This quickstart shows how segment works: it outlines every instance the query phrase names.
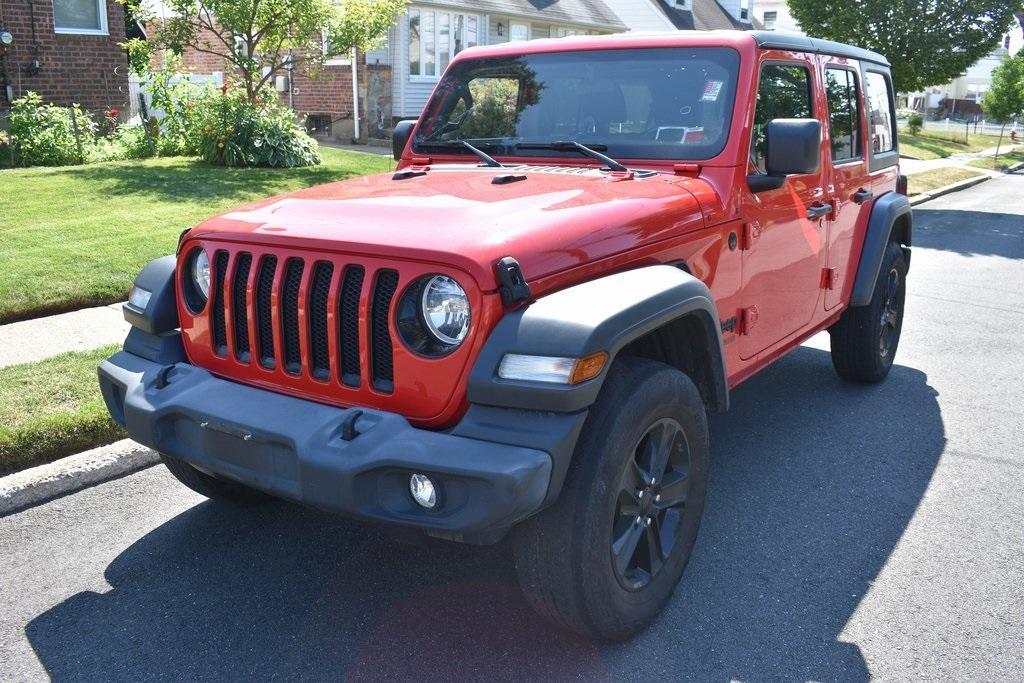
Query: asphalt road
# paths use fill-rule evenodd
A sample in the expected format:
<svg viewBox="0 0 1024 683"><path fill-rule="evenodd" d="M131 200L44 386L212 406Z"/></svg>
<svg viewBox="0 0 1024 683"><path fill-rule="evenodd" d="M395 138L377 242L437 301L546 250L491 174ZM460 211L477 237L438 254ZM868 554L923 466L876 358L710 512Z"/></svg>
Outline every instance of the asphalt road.
<svg viewBox="0 0 1024 683"><path fill-rule="evenodd" d="M693 559L666 613L649 631L627 645L603 646L565 635L535 618L515 590L507 546L475 549L436 543L421 547L402 544L375 529L281 502L246 510L200 499L157 467L0 520L0 679L235 679L244 677L458 680L469 678L580 679L844 680L926 678L1024 680L1024 233L1024 177L1004 177L927 204L916 211L915 243L903 339L891 377L880 386L844 386L833 373L821 336L734 391L732 412L712 420L713 463L708 508Z"/></svg>

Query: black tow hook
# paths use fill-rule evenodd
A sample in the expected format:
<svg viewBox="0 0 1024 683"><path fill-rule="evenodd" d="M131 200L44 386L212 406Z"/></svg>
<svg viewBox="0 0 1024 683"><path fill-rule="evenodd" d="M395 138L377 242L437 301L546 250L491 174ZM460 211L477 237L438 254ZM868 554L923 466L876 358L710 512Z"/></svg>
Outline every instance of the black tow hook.
<svg viewBox="0 0 1024 683"><path fill-rule="evenodd" d="M360 434L356 429L356 421L363 415L363 411L358 409L350 409L347 413L342 422L341 429L341 438L346 441L351 441Z"/></svg>
<svg viewBox="0 0 1024 683"><path fill-rule="evenodd" d="M158 390L164 389L170 383L169 378L171 372L176 367L173 364L162 367L159 371L154 382L154 387Z"/></svg>

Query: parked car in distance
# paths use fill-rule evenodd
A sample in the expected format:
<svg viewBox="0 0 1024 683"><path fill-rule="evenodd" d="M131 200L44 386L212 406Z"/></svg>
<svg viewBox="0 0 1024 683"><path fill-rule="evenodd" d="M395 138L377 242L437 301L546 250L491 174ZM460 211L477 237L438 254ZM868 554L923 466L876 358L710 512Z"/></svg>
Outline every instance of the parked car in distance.
<svg viewBox="0 0 1024 683"><path fill-rule="evenodd" d="M250 204L212 218L182 235L177 254L153 261L139 274L124 313L133 326L123 349L101 365L100 383L111 414L137 440L152 447L181 482L206 496L244 501L268 494L465 543L493 543L510 534L518 576L527 599L550 619L595 638L627 639L652 621L680 581L693 549L706 496L710 458L707 413L727 410L730 390L823 329L829 331L834 369L849 381L878 382L889 372L900 336L912 231L911 210L900 175L890 65L877 53L835 43L768 32L679 32L533 41L469 49L452 59L418 122L403 122L394 133L397 172L322 185Z"/></svg>

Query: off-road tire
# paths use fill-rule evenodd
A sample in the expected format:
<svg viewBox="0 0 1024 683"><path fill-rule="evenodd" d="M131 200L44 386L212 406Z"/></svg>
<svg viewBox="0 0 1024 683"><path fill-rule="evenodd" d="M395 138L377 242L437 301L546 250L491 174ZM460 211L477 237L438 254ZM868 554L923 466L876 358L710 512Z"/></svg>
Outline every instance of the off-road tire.
<svg viewBox="0 0 1024 683"><path fill-rule="evenodd" d="M902 248L894 241L887 245L871 301L868 305L848 308L837 323L829 329L832 361L836 371L843 380L875 384L885 378L890 370L898 346L903 320L906 286L906 261Z"/></svg>
<svg viewBox="0 0 1024 683"><path fill-rule="evenodd" d="M595 639L613 641L629 638L647 626L665 605L686 568L697 534L706 491L709 449L706 411L698 390L687 376L666 364L626 356L615 361L582 430L560 497L554 505L519 525L513 533L513 555L520 586L533 608L550 621ZM633 513L622 514L620 486L632 468L642 438L658 425L671 423L680 426L689 455L689 489L677 525L662 527L675 544L660 569L648 575L647 585L629 590L613 565L612 533ZM675 472L664 474L667 492L668 482Z"/></svg>
<svg viewBox="0 0 1024 683"><path fill-rule="evenodd" d="M251 504L261 502L271 498L268 494L232 481L210 475L181 460L160 453L161 461L178 481L194 491L209 498L241 504Z"/></svg>

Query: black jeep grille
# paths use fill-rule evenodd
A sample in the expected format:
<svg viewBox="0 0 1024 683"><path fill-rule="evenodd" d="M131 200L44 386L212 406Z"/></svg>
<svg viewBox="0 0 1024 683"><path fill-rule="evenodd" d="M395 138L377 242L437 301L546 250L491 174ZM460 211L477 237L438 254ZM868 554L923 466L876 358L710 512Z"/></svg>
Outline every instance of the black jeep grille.
<svg viewBox="0 0 1024 683"><path fill-rule="evenodd" d="M321 382L336 382L349 387L361 388L365 376L377 392L392 393L394 386L394 352L389 323L391 310L399 284L399 275L396 270L384 268L373 272L371 287L364 291L367 274L365 265L290 256L280 260L275 256L216 250L214 264L216 292L211 292L210 322L213 351L219 356L229 358L229 346L235 361L248 365L254 354L263 368L298 376L305 374ZM362 301L367 301L365 328L359 318ZM371 344L368 353L361 353L364 338Z"/></svg>

